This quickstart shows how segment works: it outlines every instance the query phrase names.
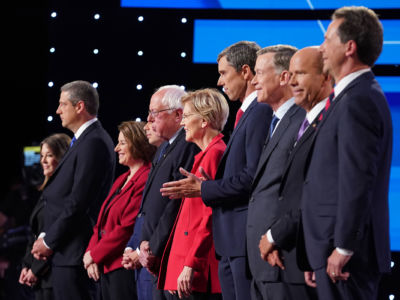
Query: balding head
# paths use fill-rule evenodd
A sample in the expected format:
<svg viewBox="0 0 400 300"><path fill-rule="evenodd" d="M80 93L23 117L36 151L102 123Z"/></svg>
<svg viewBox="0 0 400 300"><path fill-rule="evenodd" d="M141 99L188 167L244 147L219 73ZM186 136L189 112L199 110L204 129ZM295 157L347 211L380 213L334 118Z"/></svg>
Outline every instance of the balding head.
<svg viewBox="0 0 400 300"><path fill-rule="evenodd" d="M332 89L332 85L330 77L326 74L323 73L323 63L322 56L317 47L306 47L296 52L291 59L289 70L291 75L290 84L295 100L296 104L302 107L307 111L311 110L315 105L327 97L328 97Z"/></svg>

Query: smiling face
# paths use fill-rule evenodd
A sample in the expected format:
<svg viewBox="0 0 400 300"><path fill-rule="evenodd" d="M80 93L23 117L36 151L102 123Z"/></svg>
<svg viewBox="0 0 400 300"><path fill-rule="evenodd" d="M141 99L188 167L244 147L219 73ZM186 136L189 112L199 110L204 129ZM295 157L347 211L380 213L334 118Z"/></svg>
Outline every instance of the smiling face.
<svg viewBox="0 0 400 300"><path fill-rule="evenodd" d="M217 84L218 86L222 86L225 93L231 101L241 100L241 101L245 98L246 90L247 84L246 86L246 81L242 75L241 72L237 72L235 68L227 61L226 56L223 56L218 62L218 71L220 75Z"/></svg>
<svg viewBox="0 0 400 300"><path fill-rule="evenodd" d="M343 21L343 19L335 19L330 24L325 35L324 42L320 46L320 51L321 51L324 64L324 72L328 72L337 80L341 72L341 68L345 61L346 55L346 43L342 43L338 34L338 28Z"/></svg>
<svg viewBox="0 0 400 300"><path fill-rule="evenodd" d="M118 144L116 145L115 150L118 154L119 163L122 165L127 166L131 166L134 162L134 160L132 156L130 146L127 139L125 137L122 132L119 132L118 140Z"/></svg>
<svg viewBox="0 0 400 300"><path fill-rule="evenodd" d="M279 101L281 96L280 91L280 75L276 71L274 63L274 57L275 53L265 53L257 57L255 69L256 73L252 81L252 83L257 91L257 101L266 103L271 104Z"/></svg>
<svg viewBox="0 0 400 300"><path fill-rule="evenodd" d="M58 164L56 157L53 152L50 148L47 143L43 143L40 153L40 162L43 169L43 173L46 177L50 177L54 172Z"/></svg>
<svg viewBox="0 0 400 300"><path fill-rule="evenodd" d="M298 51L291 59L289 71L290 71L290 79L289 83L295 99L295 103L308 111L321 99L321 94L324 90L322 89L327 77L322 73L321 58L321 54L319 53L317 48L307 48Z"/></svg>
<svg viewBox="0 0 400 300"><path fill-rule="evenodd" d="M184 104L183 115L181 125L183 126L186 133L186 141L195 143L197 144L204 135L205 126L204 125L204 121L202 117L195 109L192 103L187 102Z"/></svg>

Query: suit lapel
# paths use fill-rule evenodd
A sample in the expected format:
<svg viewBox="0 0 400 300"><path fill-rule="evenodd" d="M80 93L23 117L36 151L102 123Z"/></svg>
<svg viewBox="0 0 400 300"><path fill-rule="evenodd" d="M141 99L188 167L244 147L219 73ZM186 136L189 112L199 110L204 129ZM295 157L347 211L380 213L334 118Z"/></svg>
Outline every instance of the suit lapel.
<svg viewBox="0 0 400 300"><path fill-rule="evenodd" d="M53 178L55 178L58 171L71 154L79 150L77 150L85 137L91 132L97 128L101 126L99 121L96 121L87 128L86 129L75 142L73 146L66 152L60 161L53 174L50 178L48 184L52 181Z"/></svg>
<svg viewBox="0 0 400 300"><path fill-rule="evenodd" d="M336 106L340 101L346 94L348 90L352 88L356 85L361 81L366 79L371 80L375 77L371 71L370 71L361 75L348 84L340 94L336 96L335 97L331 104L329 108L324 115L323 119L319 122L318 127L318 129L322 127L325 122L328 118L332 111L334 111ZM317 136L320 130L317 130L315 136Z"/></svg>
<svg viewBox="0 0 400 300"><path fill-rule="evenodd" d="M277 126L277 128L271 138L268 134L266 145L265 143L264 148L262 152L256 173L254 178L256 179L260 174L262 169L264 169L264 165L266 164L272 152L275 148L283 135L290 124L292 115L300 108L296 105L292 105L292 106L284 116Z"/></svg>
<svg viewBox="0 0 400 300"><path fill-rule="evenodd" d="M157 163L157 159L156 157L154 161L153 159L153 164L147 181L144 190L142 199L145 199L147 193L151 185L157 171L162 165L168 155L174 148L179 141L183 138L185 138L185 133L183 129L181 127L180 131L177 136L173 142L167 149L165 153L160 159ZM159 153L159 151L157 151L157 156ZM159 146L162 147L162 146L163 145Z"/></svg>
<svg viewBox="0 0 400 300"><path fill-rule="evenodd" d="M225 161L230 150L234 137L243 125L245 121L249 116L252 109L256 106L257 102L257 98L255 98L243 114L239 121L237 125L234 129L229 139L228 143L221 159L218 166L221 166L225 166L224 160ZM221 168L219 167L217 173L224 170L224 167ZM216 175L217 179L218 175Z"/></svg>
<svg viewBox="0 0 400 300"><path fill-rule="evenodd" d="M295 143L286 163L285 168L283 173L283 177L285 177L297 152L301 148L304 143L310 139L312 139L319 121L318 119L320 114L318 114L318 115L311 124L306 130L299 140L299 141Z"/></svg>

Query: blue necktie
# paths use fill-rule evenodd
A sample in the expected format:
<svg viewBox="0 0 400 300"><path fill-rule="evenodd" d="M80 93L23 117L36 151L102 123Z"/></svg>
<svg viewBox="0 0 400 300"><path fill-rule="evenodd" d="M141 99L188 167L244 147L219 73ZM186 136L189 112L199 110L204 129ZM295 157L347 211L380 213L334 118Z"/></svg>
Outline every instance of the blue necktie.
<svg viewBox="0 0 400 300"><path fill-rule="evenodd" d="M166 151L170 144L168 143L170 142L166 142L163 147L160 151L160 152L157 162L158 163L161 158L166 152Z"/></svg>
<svg viewBox="0 0 400 300"><path fill-rule="evenodd" d="M271 137L274 131L275 127L277 124L279 120L279 118L274 115L271 122L270 127L270 137Z"/></svg>
<svg viewBox="0 0 400 300"><path fill-rule="evenodd" d="M74 136L71 141L70 144L70 146L71 148L76 140L75 136Z"/></svg>

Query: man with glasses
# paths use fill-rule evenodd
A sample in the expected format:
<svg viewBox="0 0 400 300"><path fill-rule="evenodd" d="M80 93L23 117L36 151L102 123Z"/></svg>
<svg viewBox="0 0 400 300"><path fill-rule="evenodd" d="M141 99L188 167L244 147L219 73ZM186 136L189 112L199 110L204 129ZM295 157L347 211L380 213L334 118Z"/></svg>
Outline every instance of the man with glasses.
<svg viewBox="0 0 400 300"><path fill-rule="evenodd" d="M179 209L182 199L170 199L161 195L160 190L164 182L177 180L183 177L179 172L179 168L191 169L195 156L200 150L196 145L185 141L185 131L181 128L182 112L181 97L187 93L177 85L169 85L159 88L151 97L149 109L148 122L152 123L153 129L157 135L165 141L159 148L154 158L152 167L144 191L140 210L135 225L133 234L127 246L136 250L137 255L132 265L136 270L136 279L138 299L164 299L163 291L157 290L157 278L153 275L158 273L160 261Z"/></svg>

